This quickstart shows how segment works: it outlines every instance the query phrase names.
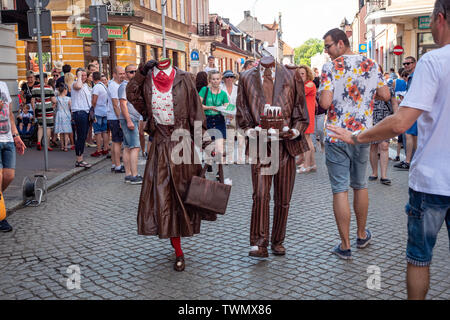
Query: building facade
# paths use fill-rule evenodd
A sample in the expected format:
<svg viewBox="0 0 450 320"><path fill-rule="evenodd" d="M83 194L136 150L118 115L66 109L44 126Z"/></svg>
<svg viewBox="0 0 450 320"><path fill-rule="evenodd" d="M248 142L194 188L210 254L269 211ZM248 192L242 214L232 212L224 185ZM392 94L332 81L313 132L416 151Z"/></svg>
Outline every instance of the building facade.
<svg viewBox="0 0 450 320"><path fill-rule="evenodd" d="M367 14L365 20L367 27L367 39L370 57L378 61L387 71L391 68L398 70L402 65L403 59L408 56L412 56L418 59L427 52L438 47L434 43L430 27L430 16L434 7L434 0L366 0L364 4L366 6ZM402 46L405 49L403 55L398 56L394 54L393 48L398 45Z"/></svg>
<svg viewBox="0 0 450 320"><path fill-rule="evenodd" d="M110 76L115 65L125 66L129 64L137 64L153 58L158 59L163 56L162 47L162 9L161 0L97 0L93 4L106 4L108 9L108 23L104 25L108 31L108 42L110 46L110 55L102 59L104 68L103 72ZM44 67L44 72L50 72L57 60L72 66L73 70L79 67L86 67L91 60L98 60L91 53L93 25L89 23L89 6L94 2L89 0L65 0L63 1L51 1L47 8L52 11L52 29L53 33L51 37L43 37ZM188 31L190 27L185 23L188 12L187 0L167 0L166 30L166 56L172 59L175 66L186 71L190 39ZM37 59L37 48L36 41L17 41L17 63L19 80L25 79L26 70L35 70Z"/></svg>

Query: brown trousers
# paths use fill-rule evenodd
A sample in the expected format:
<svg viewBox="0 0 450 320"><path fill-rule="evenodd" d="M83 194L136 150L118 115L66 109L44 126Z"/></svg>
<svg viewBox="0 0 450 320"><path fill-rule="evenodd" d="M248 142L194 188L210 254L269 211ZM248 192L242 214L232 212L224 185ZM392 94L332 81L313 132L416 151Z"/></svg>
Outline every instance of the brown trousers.
<svg viewBox="0 0 450 320"><path fill-rule="evenodd" d="M250 232L250 245L253 246L267 247L269 243L270 203L270 191L273 178L274 184L274 209L271 244L282 244L285 238L286 226L291 198L295 181L296 169L295 158L289 155L283 144L280 144L279 163L279 172L273 176L271 175L261 175L261 169L270 165L263 165L259 163L251 165L253 190L253 202Z"/></svg>

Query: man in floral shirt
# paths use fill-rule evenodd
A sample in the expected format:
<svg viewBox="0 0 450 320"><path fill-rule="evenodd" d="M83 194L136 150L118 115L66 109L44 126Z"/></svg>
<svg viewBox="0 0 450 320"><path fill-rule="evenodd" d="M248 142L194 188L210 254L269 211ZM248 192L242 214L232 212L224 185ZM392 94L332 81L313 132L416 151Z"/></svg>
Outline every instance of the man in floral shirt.
<svg viewBox="0 0 450 320"><path fill-rule="evenodd" d="M335 125L352 131L356 135L372 127L372 117L375 98L385 101L390 100L390 93L383 76L377 64L372 60L360 55L353 54L346 34L341 29L332 29L324 36L325 50L333 60L326 64L323 68L320 90L320 106L328 110L327 125ZM334 137L332 132L325 131L326 137L325 147L327 164L333 195L333 205L335 217L342 242L333 249L333 253L343 259L352 259L349 236L351 212L348 197L349 185L354 191L354 209L357 221L357 247L363 249L371 242L371 232L365 229L368 209L367 172L369 156L369 144L350 145Z"/></svg>

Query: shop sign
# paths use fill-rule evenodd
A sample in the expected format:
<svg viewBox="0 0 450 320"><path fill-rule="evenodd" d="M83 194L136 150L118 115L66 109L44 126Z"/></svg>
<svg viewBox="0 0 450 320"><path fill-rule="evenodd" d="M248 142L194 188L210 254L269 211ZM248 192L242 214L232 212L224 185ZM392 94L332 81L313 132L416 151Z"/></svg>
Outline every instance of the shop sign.
<svg viewBox="0 0 450 320"><path fill-rule="evenodd" d="M359 53L367 53L367 44L359 44Z"/></svg>
<svg viewBox="0 0 450 320"><path fill-rule="evenodd" d="M429 16L423 16L418 18L418 29L429 29L430 27L431 21L431 17Z"/></svg>
<svg viewBox="0 0 450 320"><path fill-rule="evenodd" d="M116 26L105 26L108 32L108 38L122 38L123 36L123 32L122 27ZM92 31L94 27L93 25L81 25L77 30L77 36L80 37L92 37Z"/></svg>

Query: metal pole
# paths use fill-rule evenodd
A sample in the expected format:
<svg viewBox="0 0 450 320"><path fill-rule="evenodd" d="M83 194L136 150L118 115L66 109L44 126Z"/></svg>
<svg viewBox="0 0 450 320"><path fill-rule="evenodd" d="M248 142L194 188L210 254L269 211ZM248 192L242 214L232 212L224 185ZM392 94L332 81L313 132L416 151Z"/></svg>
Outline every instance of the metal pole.
<svg viewBox="0 0 450 320"><path fill-rule="evenodd" d="M258 0L255 0L254 4L253 5L253 16L254 14L252 21L253 21L252 25L253 29L254 51L254 59L256 62L256 44L255 27L255 17L256 15L255 10L256 4Z"/></svg>
<svg viewBox="0 0 450 320"><path fill-rule="evenodd" d="M48 154L47 135L46 114L45 91L44 87L45 83L44 84L43 67L42 51L41 28L40 24L41 8L41 4L40 0L35 0L36 22L37 36L38 52L39 66L40 80L41 100L41 104L43 120L43 134L44 144L43 142L44 150L44 170L48 172Z"/></svg>
<svg viewBox="0 0 450 320"><path fill-rule="evenodd" d="M100 9L98 5L96 7L97 26L98 44L98 51L99 67L99 71L101 74L103 69L102 58L102 43L100 38L101 34L100 29L101 24L100 21Z"/></svg>
<svg viewBox="0 0 450 320"><path fill-rule="evenodd" d="M167 58L166 53L166 35L165 24L166 8L167 4L167 0L162 3L162 38L163 52L162 56L163 58Z"/></svg>

